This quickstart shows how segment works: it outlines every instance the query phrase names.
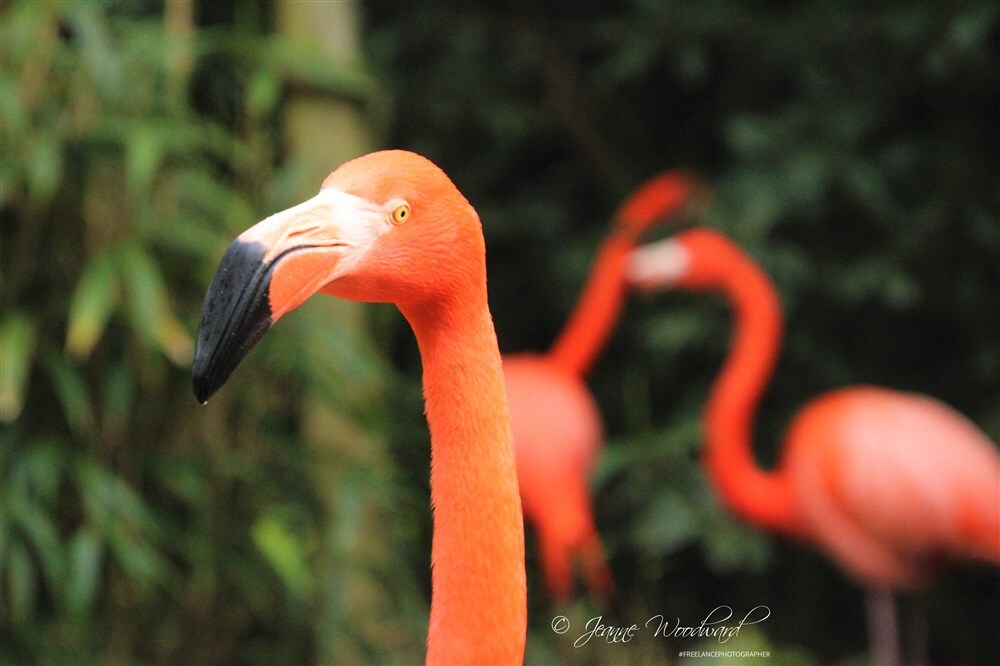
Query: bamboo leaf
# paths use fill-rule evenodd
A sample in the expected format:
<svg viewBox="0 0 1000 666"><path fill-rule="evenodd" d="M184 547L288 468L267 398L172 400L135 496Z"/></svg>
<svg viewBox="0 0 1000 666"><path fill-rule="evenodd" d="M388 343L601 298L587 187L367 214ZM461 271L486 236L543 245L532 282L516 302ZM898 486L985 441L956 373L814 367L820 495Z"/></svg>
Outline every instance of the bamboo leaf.
<svg viewBox="0 0 1000 666"><path fill-rule="evenodd" d="M104 538L110 554L139 586L146 586L161 582L169 568L168 563L154 545L160 538L161 530L155 517L139 494L118 476L94 463L83 461L76 466L79 488L91 530ZM80 559L91 555L87 550L79 554ZM87 549L92 547L86 543L78 548ZM86 592L81 581L81 596Z"/></svg>
<svg viewBox="0 0 1000 666"><path fill-rule="evenodd" d="M310 585L310 573L302 546L296 536L283 521L273 515L266 515L258 519L253 528L253 538L256 546L284 583L295 596L300 597L304 596Z"/></svg>
<svg viewBox="0 0 1000 666"><path fill-rule="evenodd" d="M35 441L31 449L24 452L15 463L14 476L25 481L34 499L40 500L45 506L53 506L56 502L60 484L62 480L65 461L65 449L60 449L58 444L48 441Z"/></svg>
<svg viewBox="0 0 1000 666"><path fill-rule="evenodd" d="M98 86L100 94L105 98L114 102L123 99L128 88L124 83L124 64L120 55L116 53L105 17L97 3L72 3L66 17L71 23L79 39L81 60Z"/></svg>
<svg viewBox="0 0 1000 666"><path fill-rule="evenodd" d="M191 335L170 310L165 309L161 314L156 333L156 339L160 347L172 362L179 367L189 367L194 357L194 345Z"/></svg>
<svg viewBox="0 0 1000 666"><path fill-rule="evenodd" d="M207 30L202 32L199 46L204 53L227 52L268 69L282 81L290 81L338 95L345 99L367 104L380 103L381 88L377 79L370 75L359 62L341 63L332 62L315 48L298 44L280 36L270 36L262 45L261 40L222 34L215 34Z"/></svg>
<svg viewBox="0 0 1000 666"><path fill-rule="evenodd" d="M51 589L60 589L65 573L65 569L62 550L57 531L48 513L41 507L21 495L5 498L10 512L10 517L24 535L27 542L38 558L43 572Z"/></svg>
<svg viewBox="0 0 1000 666"><path fill-rule="evenodd" d="M127 180L134 196L139 200L148 199L151 191L154 177L165 157L167 147L164 141L165 137L160 128L154 126L150 123L144 123L135 126L126 136L125 149L126 160L125 164Z"/></svg>
<svg viewBox="0 0 1000 666"><path fill-rule="evenodd" d="M101 397L103 412L103 420L102 424L104 432L114 435L123 431L127 424L134 404L135 396L135 389L133 379L124 363L119 362L109 365L105 373L102 385Z"/></svg>
<svg viewBox="0 0 1000 666"><path fill-rule="evenodd" d="M55 192L62 177L63 165L62 142L57 130L54 128L49 131L31 136L26 146L27 150L25 166L28 186L33 196L44 201L49 200Z"/></svg>
<svg viewBox="0 0 1000 666"><path fill-rule="evenodd" d="M160 348L172 362L181 367L188 367L193 357L194 345L191 336L169 308L164 282L158 268L145 251L138 247L134 247L122 255L123 270L126 275L129 292L129 308L133 328L149 342Z"/></svg>
<svg viewBox="0 0 1000 666"><path fill-rule="evenodd" d="M43 365L55 390L67 422L75 435L79 437L92 433L94 429L93 408L90 399L88 389L76 369L72 366L61 356L54 352L49 352L43 358Z"/></svg>
<svg viewBox="0 0 1000 666"><path fill-rule="evenodd" d="M110 533L109 545L112 554L135 584L144 590L163 581L169 568L168 563L158 551L146 542L140 540L120 529L116 529Z"/></svg>
<svg viewBox="0 0 1000 666"><path fill-rule="evenodd" d="M100 578L103 558L103 545L92 529L85 527L77 531L69 545L69 573L66 588L66 607L71 614L85 613L92 605Z"/></svg>
<svg viewBox="0 0 1000 666"><path fill-rule="evenodd" d="M130 531L142 530L150 534L158 532L156 520L139 494L130 486L115 474L92 462L81 461L76 466L79 487L86 513L92 524L108 531L123 529Z"/></svg>
<svg viewBox="0 0 1000 666"><path fill-rule="evenodd" d="M34 603L36 595L36 583L37 575L29 554L22 542L15 542L10 548L6 563L7 588L9 592L8 600L13 618L17 621L23 623L30 621L34 613Z"/></svg>
<svg viewBox="0 0 1000 666"><path fill-rule="evenodd" d="M75 358L84 359L88 357L102 334L111 315L119 302L119 286L111 253L104 253L91 259L81 275L70 304L69 319L66 337L66 351Z"/></svg>
<svg viewBox="0 0 1000 666"><path fill-rule="evenodd" d="M157 225L150 229L149 237L157 246L193 255L200 259L215 252L230 241L235 230L244 228L251 221L257 219L257 212L245 197L241 195L220 179L197 169L172 168L165 175L164 182L178 193L178 218L170 225Z"/></svg>
<svg viewBox="0 0 1000 666"><path fill-rule="evenodd" d="M208 156L230 163L236 168L242 168L255 163L258 158L251 148L222 126L205 121L194 126L189 122L160 117L152 119L138 120L131 116L109 113L97 120L95 126L87 131L87 140L119 146L128 146L138 135L153 134L161 149L160 157L175 156L186 158ZM152 139L140 139L137 169L142 165L142 160L149 160L154 154L149 147L141 146L142 142Z"/></svg>
<svg viewBox="0 0 1000 666"><path fill-rule="evenodd" d="M14 312L3 318L0 324L0 421L8 422L17 418L22 409L35 347L35 326L33 320L24 312Z"/></svg>
<svg viewBox="0 0 1000 666"><path fill-rule="evenodd" d="M253 77L248 86L246 104L248 113L254 118L266 118L273 110L280 99L282 88L280 78L265 70L261 70Z"/></svg>
<svg viewBox="0 0 1000 666"><path fill-rule="evenodd" d="M4 504L0 503L0 571L2 571L6 565L8 554L10 551L12 534L9 516ZM5 483L5 492L10 493L10 484Z"/></svg>

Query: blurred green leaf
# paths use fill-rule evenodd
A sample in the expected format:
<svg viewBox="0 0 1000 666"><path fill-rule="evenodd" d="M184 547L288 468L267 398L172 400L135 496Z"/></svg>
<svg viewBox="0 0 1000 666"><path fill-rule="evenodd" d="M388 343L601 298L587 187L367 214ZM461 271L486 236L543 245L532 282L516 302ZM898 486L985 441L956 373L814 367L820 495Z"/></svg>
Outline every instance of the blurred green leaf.
<svg viewBox="0 0 1000 666"><path fill-rule="evenodd" d="M74 467L88 521L88 528L107 543L108 555L121 565L129 577L145 591L161 584L170 569L169 564L156 547L161 537L158 522L140 495L117 475L89 462L81 462ZM83 548L91 548L85 541Z"/></svg>
<svg viewBox="0 0 1000 666"><path fill-rule="evenodd" d="M266 70L261 70L255 74L248 87L247 96L247 111L254 119L261 119L267 117L273 110L279 101L281 93L281 78Z"/></svg>
<svg viewBox="0 0 1000 666"><path fill-rule="evenodd" d="M125 531L133 533L141 530L150 535L156 531L156 521L140 495L117 475L89 461L82 461L74 467L85 509L92 527L105 532Z"/></svg>
<svg viewBox="0 0 1000 666"><path fill-rule="evenodd" d="M66 604L70 613L80 614L89 610L93 603L101 574L102 554L102 545L96 534L87 527L82 527L73 537L68 544L69 558L69 576L66 587Z"/></svg>
<svg viewBox="0 0 1000 666"><path fill-rule="evenodd" d="M58 139L53 132L32 137L28 145L27 166L28 185L33 195L42 200L49 200L57 189L62 173L62 156Z"/></svg>
<svg viewBox="0 0 1000 666"><path fill-rule="evenodd" d="M37 586L36 581L36 570L32 564L30 556L19 540L9 546L5 565L6 589L10 591L8 600L13 618L17 623L25 623L31 620L34 613Z"/></svg>
<svg viewBox="0 0 1000 666"><path fill-rule="evenodd" d="M88 357L103 333L108 321L118 304L120 296L120 288L113 260L113 251L108 251L91 258L83 270L71 300L66 337L66 350L72 356L79 359Z"/></svg>
<svg viewBox="0 0 1000 666"><path fill-rule="evenodd" d="M249 146L240 141L238 137L223 127L207 120L195 125L188 121L164 117L138 119L131 116L110 112L97 119L94 127L87 127L87 139L96 143L123 147L131 151L128 171L130 178L137 178L136 184L142 185L152 178L157 166L168 158L185 156L201 158L210 157L230 163L237 169L245 169L254 157Z"/></svg>
<svg viewBox="0 0 1000 666"><path fill-rule="evenodd" d="M160 483L164 484L168 491L192 506L202 506L211 495L210 481L202 474L198 468L190 465L180 465L172 457L162 456L152 461L153 468Z"/></svg>
<svg viewBox="0 0 1000 666"><path fill-rule="evenodd" d="M115 52L106 16L98 3L73 3L67 7L65 15L78 36L81 60L97 84L101 95L117 104L121 100L128 89L125 83L123 62L120 55Z"/></svg>
<svg viewBox="0 0 1000 666"><path fill-rule="evenodd" d="M766 123L757 117L747 116L738 116L731 119L726 128L728 142L732 149L743 157L753 158L770 150L773 144L773 133Z"/></svg>
<svg viewBox="0 0 1000 666"><path fill-rule="evenodd" d="M149 198L152 187L153 179L156 174L166 155L165 134L162 130L151 123L133 124L125 139L125 170L133 196L138 200L144 200Z"/></svg>
<svg viewBox="0 0 1000 666"><path fill-rule="evenodd" d="M846 168L841 175L848 190L861 201L880 213L885 214L893 208L893 198L883 170L877 165L864 161L855 161Z"/></svg>
<svg viewBox="0 0 1000 666"><path fill-rule="evenodd" d="M680 349L700 339L703 334L705 323L704 313L688 309L680 309L676 306L668 304L669 309L665 314L650 320L646 326L646 338L649 345L656 348Z"/></svg>
<svg viewBox="0 0 1000 666"><path fill-rule="evenodd" d="M89 395L89 391L77 369L68 363L62 355L50 350L43 357L42 362L58 398L66 421L75 435L79 437L86 437L94 433L93 405Z"/></svg>
<svg viewBox="0 0 1000 666"><path fill-rule="evenodd" d="M28 125L29 120L26 111L19 94L19 88L14 84L13 77L0 77L0 115L3 119L2 129L2 136L5 141L24 135L22 133ZM9 43L5 39L4 44ZM5 166L13 167L13 164Z"/></svg>
<svg viewBox="0 0 1000 666"><path fill-rule="evenodd" d="M126 427L133 409L135 397L135 387L133 378L124 364L116 363L109 366L106 370L102 387L103 420L102 424L105 432L114 435L120 434Z"/></svg>
<svg viewBox="0 0 1000 666"><path fill-rule="evenodd" d="M24 535L25 539L38 559L50 589L60 589L64 579L66 564L57 531L50 515L43 507L31 501L23 495L13 495L5 498L11 521Z"/></svg>
<svg viewBox="0 0 1000 666"><path fill-rule="evenodd" d="M155 587L162 586L169 571L169 565L167 561L153 545L132 536L121 530L112 530L107 536L110 555L119 563L126 574L134 583L140 592L149 593Z"/></svg>
<svg viewBox="0 0 1000 666"><path fill-rule="evenodd" d="M178 195L178 216L171 225L155 224L149 231L149 238L160 248L181 252L196 258L207 274L204 279L209 280L218 258L217 251L227 245L235 234L257 218L258 214L248 199L221 179L193 169L177 168L164 175L164 180ZM210 257L213 263L209 265L202 262L206 257Z"/></svg>
<svg viewBox="0 0 1000 666"><path fill-rule="evenodd" d="M377 102L380 98L380 83L362 68L361 63L355 62L346 63L334 62L327 58L318 58L315 50L290 41L286 37L271 35L262 44L259 38L251 39L241 35L212 35L206 31L202 47L207 50L225 50L249 61L259 63L281 80L316 88L339 95L346 99L366 103Z"/></svg>
<svg viewBox="0 0 1000 666"><path fill-rule="evenodd" d="M874 259L855 262L853 266L839 274L838 296L851 303L857 303L869 298L878 299L885 305L895 309L903 309L917 302L920 295L918 286L909 275L900 268L887 265Z"/></svg>
<svg viewBox="0 0 1000 666"><path fill-rule="evenodd" d="M707 519L704 524L703 541L707 563L718 572L724 574L742 571L761 571L766 567L770 559L771 551L770 537L753 527L738 522L727 514L715 504L707 513Z"/></svg>
<svg viewBox="0 0 1000 666"><path fill-rule="evenodd" d="M639 546L651 553L670 553L689 543L696 532L697 518L687 499L678 493L664 492L658 495L646 510L634 533Z"/></svg>
<svg viewBox="0 0 1000 666"><path fill-rule="evenodd" d="M46 506L52 506L56 503L60 484L63 479L66 457L64 449L60 449L59 443L50 441L37 441L23 455L15 459L9 483L23 489L27 495Z"/></svg>
<svg viewBox="0 0 1000 666"><path fill-rule="evenodd" d="M0 421L7 422L16 419L21 412L36 344L34 322L26 313L17 311L7 313L0 322Z"/></svg>
<svg viewBox="0 0 1000 666"><path fill-rule="evenodd" d="M273 514L266 514L258 519L254 525L252 534L255 544L291 592L298 597L303 597L311 585L310 571L300 541L284 522Z"/></svg>
<svg viewBox="0 0 1000 666"><path fill-rule="evenodd" d="M169 308L165 284L157 266L143 249L134 246L124 250L121 256L122 267L130 297L128 303L132 325L142 336L159 348L178 366L188 367L193 357L194 345L191 336Z"/></svg>

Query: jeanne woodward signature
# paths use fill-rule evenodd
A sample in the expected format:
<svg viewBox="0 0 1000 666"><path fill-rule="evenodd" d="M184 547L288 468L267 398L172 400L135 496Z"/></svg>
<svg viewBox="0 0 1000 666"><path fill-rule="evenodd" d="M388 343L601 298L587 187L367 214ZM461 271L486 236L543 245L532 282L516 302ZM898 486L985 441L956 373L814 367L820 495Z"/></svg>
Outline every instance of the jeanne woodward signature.
<svg viewBox="0 0 1000 666"><path fill-rule="evenodd" d="M653 615L644 624L642 628L653 631L653 637L670 638L714 638L720 643L725 643L738 635L742 627L758 623L767 619L771 613L767 606L759 605L753 608L741 618L735 618L735 613L731 607L723 605L715 608L696 626L684 626L678 617L673 625L661 614ZM610 643L627 643L639 633L640 627L634 623L628 626L617 626L605 624L602 615L589 619L585 626L585 632L574 641L574 647L580 648L596 637ZM559 626L563 630L556 633L564 633L570 623L564 618L559 618L565 620L565 627Z"/></svg>

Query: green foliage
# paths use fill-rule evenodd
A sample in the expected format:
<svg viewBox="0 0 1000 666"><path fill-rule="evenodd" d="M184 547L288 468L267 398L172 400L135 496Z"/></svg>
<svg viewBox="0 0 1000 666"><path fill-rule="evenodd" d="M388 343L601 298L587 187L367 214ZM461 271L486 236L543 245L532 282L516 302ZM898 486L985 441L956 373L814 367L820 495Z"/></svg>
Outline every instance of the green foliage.
<svg viewBox="0 0 1000 666"><path fill-rule="evenodd" d="M193 2L14 3L2 9L0 214L3 218L0 383L0 489L0 620L4 663L201 663L317 660L318 609L343 603L327 594L332 569L320 554L320 545L354 517L356 538L390 542L397 524L360 488L346 484L340 497L327 497L325 486L338 476L366 474L376 464L370 459L336 459L348 438L303 430L308 403L330 403L340 426L361 434L352 444L380 447L380 393L395 380L356 326L336 326L346 315L318 302L264 344L240 375L250 388L220 396L208 410L198 408L189 389L193 336L204 291L226 244L241 230L292 199L301 183L275 166L280 138L275 128L283 92L292 83L349 103L377 105L375 85L359 68L319 68L317 55L281 40L225 26L202 30L194 23ZM398 567L384 551L366 562L369 578ZM309 450L322 442L333 461L318 469ZM412 642L397 641L399 654L412 655L422 639L415 627ZM391 484L392 465L377 465L385 485ZM424 595L418 586L410 592L420 604Z"/></svg>
<svg viewBox="0 0 1000 666"><path fill-rule="evenodd" d="M14 311L4 314L0 328L0 421L10 421L17 417L22 409L24 389L34 352L34 325L30 316L23 312Z"/></svg>

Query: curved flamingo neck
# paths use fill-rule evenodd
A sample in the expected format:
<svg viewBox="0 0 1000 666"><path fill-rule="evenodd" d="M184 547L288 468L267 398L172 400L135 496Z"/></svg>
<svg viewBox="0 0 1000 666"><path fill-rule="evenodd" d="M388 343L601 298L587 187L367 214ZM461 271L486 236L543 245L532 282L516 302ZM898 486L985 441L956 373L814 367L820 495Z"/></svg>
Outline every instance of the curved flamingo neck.
<svg viewBox="0 0 1000 666"><path fill-rule="evenodd" d="M780 473L761 469L754 457L752 446L753 425L763 391L772 374L780 347L782 318L778 297L772 284L763 271L747 257L741 254L727 259L726 274L722 288L734 309L734 332L730 353L711 392L706 410L706 439L705 463L710 477L725 502L735 513L760 526L788 533L797 532L795 506L790 487Z"/></svg>
<svg viewBox="0 0 1000 666"><path fill-rule="evenodd" d="M591 270L586 286L570 318L549 352L549 357L557 364L572 374L582 377L589 371L618 319L624 303L626 290L625 269L629 252L634 248L634 235L618 231L604 242Z"/></svg>
<svg viewBox="0 0 1000 666"><path fill-rule="evenodd" d="M434 529L432 549L432 594L427 663L522 664L526 626L526 590L523 525L509 416L497 341L484 288L430 305L400 308L413 329L421 352L427 418L431 435L431 499L434 512Z"/></svg>

